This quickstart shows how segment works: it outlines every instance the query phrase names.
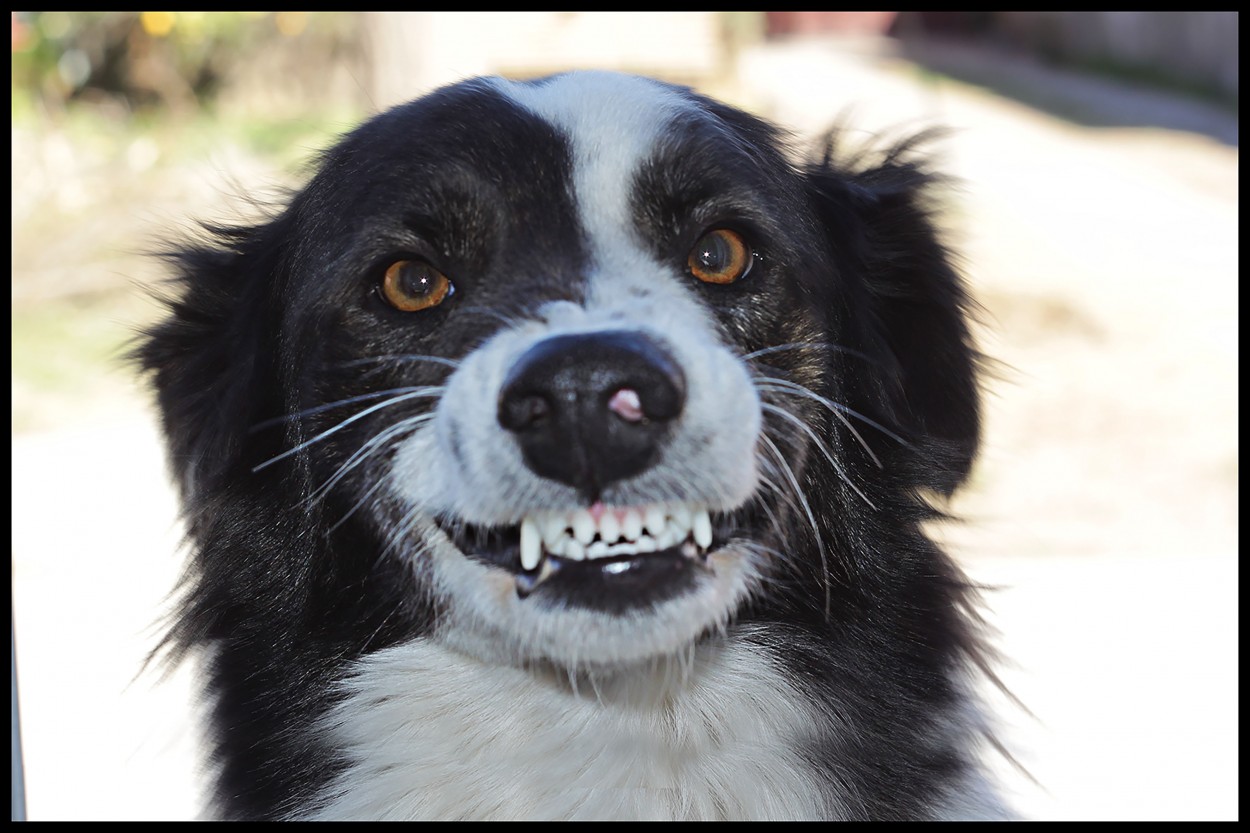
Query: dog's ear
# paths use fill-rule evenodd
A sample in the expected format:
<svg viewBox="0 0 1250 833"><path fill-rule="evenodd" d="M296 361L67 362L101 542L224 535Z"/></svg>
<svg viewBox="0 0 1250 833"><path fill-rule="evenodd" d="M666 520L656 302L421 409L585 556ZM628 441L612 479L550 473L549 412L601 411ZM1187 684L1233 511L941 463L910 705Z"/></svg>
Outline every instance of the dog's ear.
<svg viewBox="0 0 1250 833"><path fill-rule="evenodd" d="M836 162L832 137L820 162L807 168L808 185L833 251L846 276L848 290L863 293L871 314L845 321L872 362L872 383L849 392L859 401L851 404L879 415L906 437L915 457L918 484L949 495L968 475L980 441L980 414L977 353L971 339L967 320L971 304L950 252L942 244L933 220L930 192L937 182L914 151L919 138L899 145L867 165L862 156L844 165Z"/></svg>
<svg viewBox="0 0 1250 833"><path fill-rule="evenodd" d="M250 430L261 420L279 411L279 381L275 372L279 322L272 319L270 298L277 281L285 222L280 220L252 227L206 227L209 238L174 248L162 255L176 270L175 288L162 300L168 309L167 317L143 334L132 356L152 376L168 444L171 466L185 497L214 493L233 475L266 458L257 434Z"/></svg>

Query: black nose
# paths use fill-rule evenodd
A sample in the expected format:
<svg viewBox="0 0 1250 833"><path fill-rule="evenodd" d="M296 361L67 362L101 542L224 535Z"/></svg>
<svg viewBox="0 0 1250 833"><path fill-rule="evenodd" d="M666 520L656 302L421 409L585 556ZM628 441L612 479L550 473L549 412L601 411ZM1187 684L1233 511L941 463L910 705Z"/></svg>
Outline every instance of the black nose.
<svg viewBox="0 0 1250 833"><path fill-rule="evenodd" d="M533 346L516 362L503 384L498 406L498 422L516 436L526 463L536 474L576 487L594 501L607 484L641 473L657 461L672 423L681 414L685 400L685 379L680 367L664 349L643 334L626 331L607 331L551 337Z"/></svg>

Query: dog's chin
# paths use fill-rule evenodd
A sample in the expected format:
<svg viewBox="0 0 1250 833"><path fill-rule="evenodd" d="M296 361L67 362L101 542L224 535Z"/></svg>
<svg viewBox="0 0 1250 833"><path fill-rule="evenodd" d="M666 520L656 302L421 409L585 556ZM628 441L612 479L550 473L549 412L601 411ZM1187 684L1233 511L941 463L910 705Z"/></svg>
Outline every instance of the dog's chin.
<svg viewBox="0 0 1250 833"><path fill-rule="evenodd" d="M427 522L421 532L446 616L438 632L447 642L489 661L513 664L547 661L572 668L612 668L679 653L705 635L723 629L747 594L755 572L749 542L723 515L682 507L677 514L693 520L684 528L676 523L657 536L622 534L610 544L596 537L579 547L570 526L565 540L546 535L535 548L532 530L519 525L487 528L459 522ZM557 523L548 516L550 529Z"/></svg>

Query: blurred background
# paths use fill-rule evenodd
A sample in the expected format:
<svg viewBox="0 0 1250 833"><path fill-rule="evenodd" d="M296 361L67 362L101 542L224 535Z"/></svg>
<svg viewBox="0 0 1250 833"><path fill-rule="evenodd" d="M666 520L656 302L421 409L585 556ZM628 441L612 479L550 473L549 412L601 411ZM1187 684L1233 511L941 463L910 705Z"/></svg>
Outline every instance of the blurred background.
<svg viewBox="0 0 1250 833"><path fill-rule="evenodd" d="M864 136L945 125L940 164L957 178L948 198L951 243L964 254L971 287L984 308L978 338L997 366L988 384L986 451L954 510L964 521L938 529L974 578L985 583L1008 686L1029 710L1001 701L1002 734L1033 778L1002 766L1020 811L1037 819L1236 819L1238 810L1237 428L1238 13L835 13L12 13L12 246L13 601L27 813L30 819L185 819L197 815L201 785L189 671L142 671L179 566L177 516L147 395L121 357L132 334L158 313L144 293L164 276L148 252L198 219L240 220L302 180L312 155L369 114L463 76L493 73L525 78L581 66L641 72L689 85L780 122L805 138L841 119Z"/></svg>

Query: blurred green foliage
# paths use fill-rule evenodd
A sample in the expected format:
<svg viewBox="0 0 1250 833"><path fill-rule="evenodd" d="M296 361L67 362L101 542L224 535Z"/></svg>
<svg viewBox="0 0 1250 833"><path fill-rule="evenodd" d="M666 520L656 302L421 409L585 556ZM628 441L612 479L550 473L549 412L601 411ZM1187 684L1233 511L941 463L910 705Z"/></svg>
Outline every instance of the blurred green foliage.
<svg viewBox="0 0 1250 833"><path fill-rule="evenodd" d="M361 116L352 85L359 55L357 17L351 14L228 12L223 13L13 12L12 20L12 422L14 431L45 430L148 400L123 357L134 334L161 312L145 290L167 277L159 261L145 255L199 218L243 221L301 176L303 163Z"/></svg>
<svg viewBox="0 0 1250 833"><path fill-rule="evenodd" d="M24 106L39 105L54 111L78 101L121 104L130 112L158 107L176 111L210 105L234 67L274 44L275 34L294 39L329 15L295 12L12 12L12 81L15 117Z"/></svg>

